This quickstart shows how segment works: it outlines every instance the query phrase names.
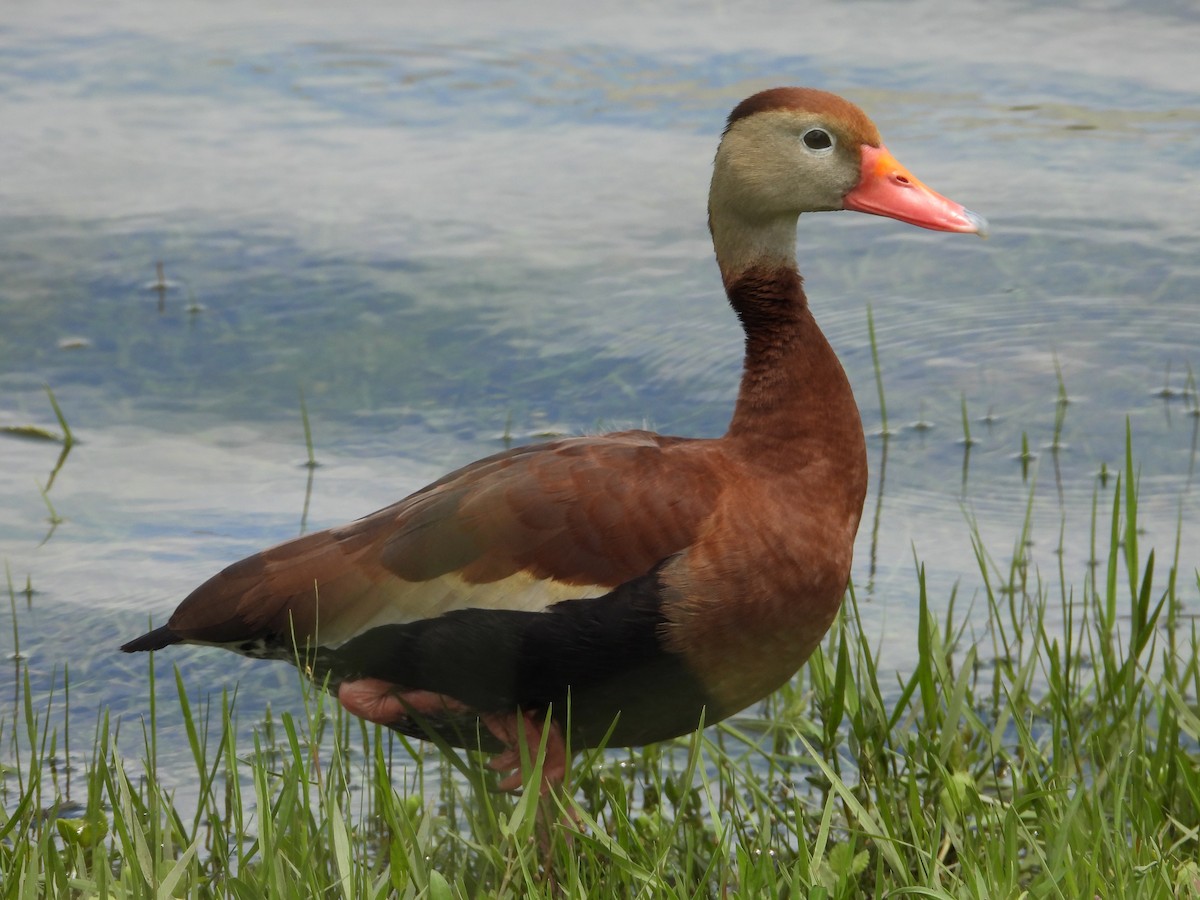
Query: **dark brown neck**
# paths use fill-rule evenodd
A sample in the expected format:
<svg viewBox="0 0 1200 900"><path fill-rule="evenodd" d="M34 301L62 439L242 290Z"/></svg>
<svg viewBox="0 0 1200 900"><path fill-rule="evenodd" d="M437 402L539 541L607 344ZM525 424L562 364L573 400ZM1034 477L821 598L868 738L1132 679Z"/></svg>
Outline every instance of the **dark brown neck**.
<svg viewBox="0 0 1200 900"><path fill-rule="evenodd" d="M801 277L794 267L749 268L725 284L728 297L746 332L746 355L739 396L727 436L733 442L744 442L763 463L777 462L784 469L821 459L840 469L847 468L846 477L855 484L853 491L865 490L865 445L860 417L845 371L813 318L803 290Z"/></svg>

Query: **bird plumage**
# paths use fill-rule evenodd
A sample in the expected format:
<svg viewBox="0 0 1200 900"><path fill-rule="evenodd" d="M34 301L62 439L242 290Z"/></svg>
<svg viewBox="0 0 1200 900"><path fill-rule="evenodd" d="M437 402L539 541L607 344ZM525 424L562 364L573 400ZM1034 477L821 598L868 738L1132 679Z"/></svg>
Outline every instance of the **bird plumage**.
<svg viewBox="0 0 1200 900"><path fill-rule="evenodd" d="M399 502L350 524L291 540L234 564L193 591L164 626L125 645L127 651L157 649L179 642L216 644L252 655L301 660L353 710L413 735L434 730L452 743L503 751L510 762L518 715L563 730L574 746L640 744L672 737L736 712L783 684L801 666L829 628L845 591L868 478L864 436L849 381L811 314L795 262L795 224L800 213L872 203L889 215L941 230L979 231L982 220L916 182L886 152L870 119L845 100L817 90L786 88L756 94L733 110L718 152L710 197L710 225L727 296L746 333L745 368L728 433L715 439L687 439L637 431L562 440L504 451L458 470Z"/></svg>

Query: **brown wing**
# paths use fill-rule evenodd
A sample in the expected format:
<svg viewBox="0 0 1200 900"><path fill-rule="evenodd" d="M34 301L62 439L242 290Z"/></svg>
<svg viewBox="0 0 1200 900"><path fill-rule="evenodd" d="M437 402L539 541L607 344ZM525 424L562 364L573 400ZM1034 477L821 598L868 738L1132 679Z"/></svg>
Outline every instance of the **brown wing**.
<svg viewBox="0 0 1200 900"><path fill-rule="evenodd" d="M348 525L300 537L235 563L196 589L173 614L167 626L125 645L128 650L150 649L181 641L238 645L257 656L290 653L292 631L298 640L332 648L378 625L410 623L467 607L537 611L561 600L599 596L650 571L660 561L691 545L715 505L721 488L710 459L712 444L635 431L524 447L490 457L459 470L398 503Z"/></svg>

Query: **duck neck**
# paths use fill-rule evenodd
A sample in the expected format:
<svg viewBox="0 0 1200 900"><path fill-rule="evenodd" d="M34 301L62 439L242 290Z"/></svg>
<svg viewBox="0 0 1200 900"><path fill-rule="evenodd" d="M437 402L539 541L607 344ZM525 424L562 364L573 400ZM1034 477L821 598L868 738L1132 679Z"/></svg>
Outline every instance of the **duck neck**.
<svg viewBox="0 0 1200 900"><path fill-rule="evenodd" d="M736 281L739 275L750 270L796 268L796 234L798 214L792 213L750 220L724 207L715 196L709 202L709 227L722 277L727 287Z"/></svg>
<svg viewBox="0 0 1200 900"><path fill-rule="evenodd" d="M790 470L819 459L836 467L847 466L865 474L865 445L859 413L847 377L834 352L811 315L794 258L783 263L770 259L726 275L726 293L745 330L745 362L738 398L727 436L735 444L747 443L757 461Z"/></svg>

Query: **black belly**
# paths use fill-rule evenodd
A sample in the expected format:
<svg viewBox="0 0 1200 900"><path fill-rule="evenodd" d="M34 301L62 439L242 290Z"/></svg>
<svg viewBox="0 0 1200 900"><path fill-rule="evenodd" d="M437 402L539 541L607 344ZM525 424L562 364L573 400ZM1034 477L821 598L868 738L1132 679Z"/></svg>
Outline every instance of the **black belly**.
<svg viewBox="0 0 1200 900"><path fill-rule="evenodd" d="M420 689L448 695L480 713L524 711L551 715L570 732L572 748L641 745L694 731L711 703L701 684L680 656L663 647L664 620L658 578L653 572L598 598L564 600L540 612L472 608L453 611L432 619L375 628L320 656L337 681L363 676L379 678L409 690ZM500 747L473 715L396 722L395 729L422 738L431 729L452 745L494 751Z"/></svg>

